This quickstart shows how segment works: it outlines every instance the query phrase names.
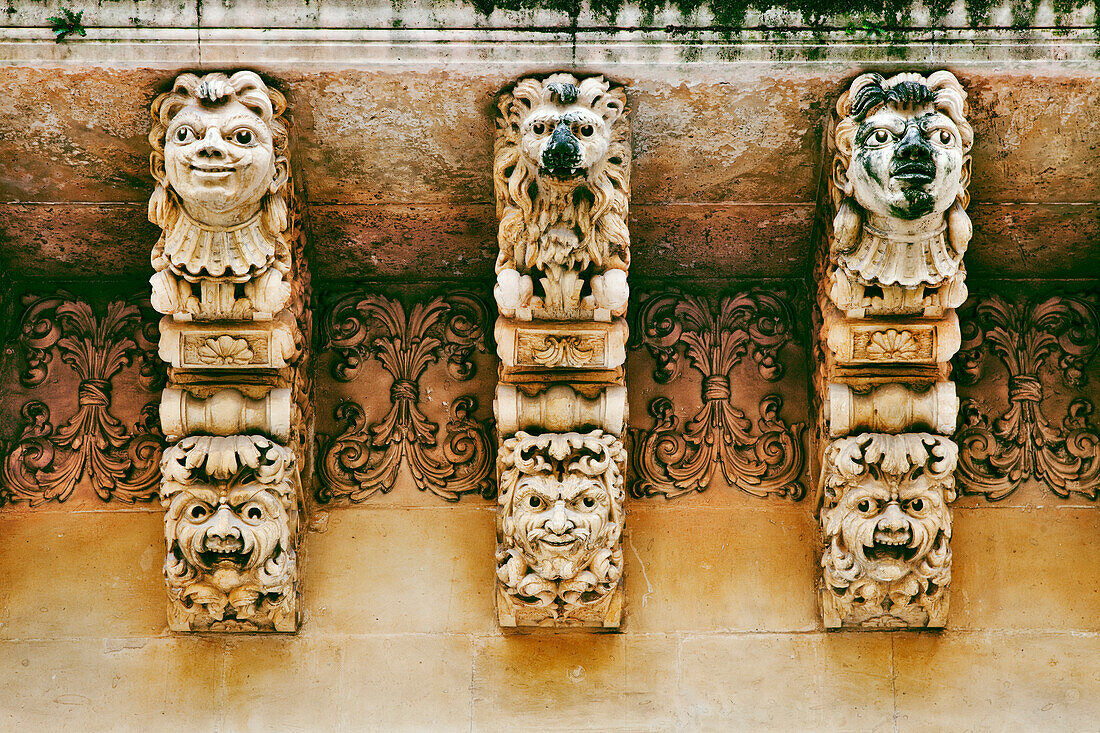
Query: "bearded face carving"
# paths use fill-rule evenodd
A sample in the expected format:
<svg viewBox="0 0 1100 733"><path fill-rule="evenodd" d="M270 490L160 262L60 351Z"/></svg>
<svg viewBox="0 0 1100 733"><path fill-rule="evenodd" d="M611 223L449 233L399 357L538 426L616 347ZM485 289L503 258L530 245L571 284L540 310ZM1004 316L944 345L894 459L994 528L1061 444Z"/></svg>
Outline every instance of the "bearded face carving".
<svg viewBox="0 0 1100 733"><path fill-rule="evenodd" d="M495 294L502 315L521 319L604 320L624 313L628 294L625 275L629 265L629 235L626 223L629 189L630 150L624 91L598 76L580 80L569 74L555 74L545 79L525 78L500 100L494 178L498 208L500 253L496 265L498 278Z"/></svg>
<svg viewBox="0 0 1100 733"><path fill-rule="evenodd" d="M830 294L836 304L851 316L875 314L908 314L941 315L944 308L958 307L966 297L961 262L972 233L966 212L973 132L966 118L965 93L953 75L942 70L925 77L910 72L886 79L876 73L859 76L837 104L842 119L834 133L837 152L832 184L838 212L834 221L831 258L836 268Z"/></svg>
<svg viewBox="0 0 1100 733"><path fill-rule="evenodd" d="M165 529L168 552L164 569L169 589L169 619L172 630L256 630L295 631L297 626L297 579L296 556L297 510L296 471L292 451L260 436L188 437L165 451L161 466L165 477L160 494L166 510Z"/></svg>
<svg viewBox="0 0 1100 733"><path fill-rule="evenodd" d="M945 437L922 433L895 435L868 433L835 441L826 449L822 477L823 499L820 516L824 540L822 602L826 627L941 627L946 619L950 561L951 512L947 505L955 498L954 476L958 446Z"/></svg>
<svg viewBox="0 0 1100 733"><path fill-rule="evenodd" d="M288 223L287 203L289 172L286 123L282 116L287 103L280 93L267 87L255 73L246 71L233 74L180 75L171 91L157 98L152 107L154 122L150 135L152 172L158 184L150 203L150 219L165 230L153 253L153 305L161 312L184 318L249 318L258 313L264 318L286 306L291 290L282 277L289 272L290 253L282 235Z"/></svg>
<svg viewBox="0 0 1100 733"><path fill-rule="evenodd" d="M621 607L619 584L622 566L620 539L622 529L624 448L618 438L598 430L587 434L559 433L535 436L522 432L505 441L501 454L501 483L497 562L498 589L497 608L502 625L586 626L617 626Z"/></svg>

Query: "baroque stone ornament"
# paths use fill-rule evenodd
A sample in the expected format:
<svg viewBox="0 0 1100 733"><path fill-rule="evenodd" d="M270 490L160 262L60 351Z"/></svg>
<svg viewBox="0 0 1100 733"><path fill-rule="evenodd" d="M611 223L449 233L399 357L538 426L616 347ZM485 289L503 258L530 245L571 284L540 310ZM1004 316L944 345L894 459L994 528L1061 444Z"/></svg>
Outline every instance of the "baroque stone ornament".
<svg viewBox="0 0 1100 733"><path fill-rule="evenodd" d="M144 406L141 421L130 430L112 412L112 383L123 369L138 360L144 386L154 387L163 382L163 373L155 362L155 322L143 315L139 301L111 301L101 315L90 303L65 293L47 297L26 296L18 343L27 368L20 373L21 382L30 388L46 381L54 352L78 375L77 411L58 428L52 422L50 405L37 399L26 402L21 409L22 434L8 450L3 467L3 493L10 502L28 501L32 507L47 501L66 501L81 481L87 479L100 499L130 503L154 499L159 478L158 463L164 442L156 422L156 402Z"/></svg>
<svg viewBox="0 0 1100 733"><path fill-rule="evenodd" d="M681 376L683 357L703 376L701 409L681 430L670 399L658 397L648 405L655 424L647 430L632 428L633 447L631 495L638 497L660 495L669 498L706 490L719 468L727 483L756 496L779 496L799 500L805 493L799 479L804 469L803 424L788 425L778 416L783 402L776 393L761 400L757 428L733 402L729 374L745 357L751 356L764 380L777 381L784 374L779 351L792 340L793 314L784 296L762 291L743 292L722 298L715 309L707 299L673 290L646 295L636 315L634 331L658 363L653 375L658 383L667 383Z"/></svg>
<svg viewBox="0 0 1100 733"><path fill-rule="evenodd" d="M1073 493L1095 501L1100 490L1100 429L1090 420L1095 406L1087 398L1072 398L1061 426L1052 423L1042 414L1043 388L1039 370L1048 362L1061 373L1067 386L1079 389L1085 382L1084 368L1100 349L1100 303L1094 294L1011 300L990 294L972 300L963 313L963 347L955 361L957 378L964 384L975 382L980 377L986 350L996 353L1008 371L1008 411L991 421L972 400L963 403L961 424L955 437L960 446L958 479L962 493L982 495L993 502L1011 495L1028 478L1045 482L1052 492L1065 499Z"/></svg>
<svg viewBox="0 0 1100 733"><path fill-rule="evenodd" d="M474 377L473 351L485 351L489 312L482 299L473 293L459 292L415 303L409 311L400 301L374 294L352 293L340 298L328 312L324 324L326 347L338 354L332 370L336 379L347 382L359 374L365 356L374 356L392 378L389 412L378 422L369 425L362 407L349 400L337 406L334 417L345 425L342 431L331 439L321 435L318 500L324 503L339 498L360 502L379 492L386 493L394 487L401 465L408 465L418 488L455 502L464 494L476 493L490 499L494 495L491 421L477 418L477 400L468 394L453 400L442 446L438 439L439 427L421 412L419 380L428 366L445 358L450 375L461 382Z"/></svg>
<svg viewBox="0 0 1100 733"><path fill-rule="evenodd" d="M302 495L297 465L312 476L312 411L307 349L311 332L310 289L301 221L291 180L285 98L251 71L183 75L152 104L151 167L158 185L149 203L149 217L164 230L152 253L152 306L162 313L158 354L171 365L169 387L162 395L160 418L170 440L179 441L164 453L162 492L170 554L165 570L170 595L169 619L172 630L263 631L297 631L297 514Z"/></svg>
<svg viewBox="0 0 1100 733"><path fill-rule="evenodd" d="M500 98L493 173L499 219L496 300L502 316L521 319L580 320L606 321L625 312L628 297L629 239L627 212L629 197L630 141L624 89L598 76L583 78L561 73L542 78L524 78Z"/></svg>
<svg viewBox="0 0 1100 733"><path fill-rule="evenodd" d="M161 466L164 477L160 496L165 509L165 534L167 549L165 572L169 589L168 626L175 631L220 630L243 631L296 631L298 611L296 537L298 530L298 475L293 452L261 435L237 435L228 437L190 436L165 450Z"/></svg>
<svg viewBox="0 0 1100 733"><path fill-rule="evenodd" d="M966 93L951 72L938 71L927 76L906 72L887 79L874 73L860 75L840 99L836 108L841 118L834 135L836 153L831 180L834 204L837 208L830 251L829 293L836 305L850 317L893 314L940 315L944 309L960 306L966 297L962 260L971 236L971 223L966 213L973 132L967 120Z"/></svg>
<svg viewBox="0 0 1100 733"><path fill-rule="evenodd" d="M864 433L832 442L825 451L822 468L820 517L823 539L821 603L826 627L887 628L942 627L946 621L951 567L951 502L955 497L956 444L944 437L925 433L882 434Z"/></svg>
<svg viewBox="0 0 1100 733"><path fill-rule="evenodd" d="M598 430L587 433L551 433L534 436L521 431L504 441L499 457L501 472L499 500L496 604L501 626L618 626L621 609L622 551L620 541L623 517L625 452L617 437Z"/></svg>

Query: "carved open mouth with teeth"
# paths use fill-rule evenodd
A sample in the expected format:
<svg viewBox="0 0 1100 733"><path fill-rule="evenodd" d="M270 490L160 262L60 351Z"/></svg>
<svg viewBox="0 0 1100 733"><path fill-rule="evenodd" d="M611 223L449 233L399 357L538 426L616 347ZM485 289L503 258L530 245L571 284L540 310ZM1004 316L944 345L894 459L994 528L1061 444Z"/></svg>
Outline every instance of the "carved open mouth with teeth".
<svg viewBox="0 0 1100 733"><path fill-rule="evenodd" d="M935 162L916 160L914 161L895 162L892 168L892 177L913 185L927 185L935 179L936 173L936 167Z"/></svg>
<svg viewBox="0 0 1100 733"><path fill-rule="evenodd" d="M893 531L875 530L872 544L865 547L865 554L868 559L873 561L890 560L907 562L913 559L918 549L916 546L912 546L913 534L907 529L899 531Z"/></svg>
<svg viewBox="0 0 1100 733"><path fill-rule="evenodd" d="M539 539L541 543L555 547L568 547L574 544L578 541L578 538L565 536L555 536L545 536Z"/></svg>
<svg viewBox="0 0 1100 733"><path fill-rule="evenodd" d="M206 166L193 164L189 166L191 170L200 173L230 173L236 170L235 166Z"/></svg>
<svg viewBox="0 0 1100 733"><path fill-rule="evenodd" d="M541 167L540 173L545 176L561 181L569 181L581 179L587 175L587 170L580 167Z"/></svg>
<svg viewBox="0 0 1100 733"><path fill-rule="evenodd" d="M247 566L251 558L251 551L246 550L242 541L238 538L229 538L220 542L208 538L204 545L204 549L197 554L199 559L207 568L213 568L219 565L228 564L240 568Z"/></svg>

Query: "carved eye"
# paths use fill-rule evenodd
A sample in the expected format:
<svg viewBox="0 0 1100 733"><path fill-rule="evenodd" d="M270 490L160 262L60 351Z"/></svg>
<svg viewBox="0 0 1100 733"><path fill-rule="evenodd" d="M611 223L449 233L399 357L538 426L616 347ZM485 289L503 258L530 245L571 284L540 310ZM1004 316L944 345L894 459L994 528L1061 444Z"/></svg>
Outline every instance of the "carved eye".
<svg viewBox="0 0 1100 733"><path fill-rule="evenodd" d="M247 129L239 129L233 133L232 137L233 141L240 145L251 145L253 142L255 137L252 131Z"/></svg>
<svg viewBox="0 0 1100 733"><path fill-rule="evenodd" d="M542 123L535 123L532 127L532 131L537 135L542 135L545 131L545 125Z"/></svg>
<svg viewBox="0 0 1100 733"><path fill-rule="evenodd" d="M925 509L925 504L924 499L918 498L913 500L909 503L909 507L911 511L919 513Z"/></svg>
<svg viewBox="0 0 1100 733"><path fill-rule="evenodd" d="M583 137L589 137L593 135L594 129L592 125L585 125L580 128L580 132Z"/></svg>
<svg viewBox="0 0 1100 733"><path fill-rule="evenodd" d="M251 504L246 507L244 513L243 512L245 518L252 521L258 521L263 519L263 510L258 504Z"/></svg>
<svg viewBox="0 0 1100 733"><path fill-rule="evenodd" d="M192 141L198 137L195 132L191 127L184 125L177 129L174 136L178 143L187 143Z"/></svg>
<svg viewBox="0 0 1100 733"><path fill-rule="evenodd" d="M888 130L880 128L874 131L871 137L872 142L877 145L884 145L888 143L892 140L893 136Z"/></svg>
<svg viewBox="0 0 1100 733"><path fill-rule="evenodd" d="M201 504L195 504L190 508L189 514L193 519L200 520L207 516L209 512L206 506Z"/></svg>
<svg viewBox="0 0 1100 733"><path fill-rule="evenodd" d="M954 137L952 133L946 130L940 130L935 133L935 138L942 146L949 146L954 142Z"/></svg>
<svg viewBox="0 0 1100 733"><path fill-rule="evenodd" d="M872 510L873 506L873 502L870 500L865 498L860 501L857 505L857 509L861 512L868 513Z"/></svg>
<svg viewBox="0 0 1100 733"><path fill-rule="evenodd" d="M533 509L538 509L544 504L541 498L537 496L530 496L528 500L528 505Z"/></svg>
<svg viewBox="0 0 1100 733"><path fill-rule="evenodd" d="M597 503L593 497L584 497L581 502L584 507L588 509L591 509L595 507Z"/></svg>

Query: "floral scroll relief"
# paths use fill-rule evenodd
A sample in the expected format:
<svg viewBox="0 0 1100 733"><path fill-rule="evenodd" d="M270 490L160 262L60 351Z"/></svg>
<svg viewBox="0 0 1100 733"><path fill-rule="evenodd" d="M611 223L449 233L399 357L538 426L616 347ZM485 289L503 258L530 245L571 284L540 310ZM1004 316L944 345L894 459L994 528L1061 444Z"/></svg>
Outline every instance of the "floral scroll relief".
<svg viewBox="0 0 1100 733"><path fill-rule="evenodd" d="M478 493L490 499L494 494L491 421L477 418L477 400L469 394L453 400L442 446L438 444L438 426L421 412L419 379L428 366L445 358L450 375L461 382L474 377L473 351L484 351L490 313L479 296L461 292L416 303L408 310L401 302L373 294L353 293L338 300L325 317L326 346L337 352L332 374L340 381L349 381L357 375L367 354L374 356L392 378L389 412L377 423L369 423L361 405L348 400L335 407L335 417L345 428L331 440L321 435L318 498L323 503L339 497L358 503L379 492L385 493L393 489L401 464L406 461L418 488L455 502L465 493Z"/></svg>
<svg viewBox="0 0 1100 733"><path fill-rule="evenodd" d="M1043 389L1039 374L1044 364L1056 365L1068 386L1081 387L1087 379L1083 370L1100 349L1100 301L1093 295L1073 295L1011 300L993 294L974 299L962 313L963 347L954 362L956 378L963 384L975 382L981 375L986 349L998 356L1008 370L1008 411L992 420L972 400L963 402L960 427L955 437L960 447L958 480L963 493L983 495L992 502L1009 496L1028 478L1044 481L1056 495L1066 498L1074 493L1094 500L1100 492L1100 431L1090 418L1095 405L1084 397L1071 400L1060 428L1042 414Z"/></svg>
<svg viewBox="0 0 1100 733"><path fill-rule="evenodd" d="M24 386L33 387L45 382L55 351L78 375L77 412L58 428L52 422L50 406L39 400L28 401L21 409L22 434L17 442L8 448L3 468L3 492L10 501L28 501L32 507L53 499L63 503L86 476L101 499L128 502L154 500L160 475L158 465L163 445L155 399L141 410L141 422L130 431L111 411L113 378L138 359L142 384L154 391L163 384L163 371L155 357L156 323L144 315L137 301L112 301L101 315L88 303L64 292L52 297L26 296L19 344L26 366L19 376Z"/></svg>
<svg viewBox="0 0 1100 733"><path fill-rule="evenodd" d="M668 290L642 299L632 331L658 361L654 376L659 383L668 383L681 375L683 354L703 376L702 409L680 431L670 399L658 397L648 405L655 424L647 430L632 427L634 479L630 491L635 497L662 495L669 498L708 488L718 466L729 484L756 496L782 496L797 500L805 494L799 479L804 467L803 424L787 424L778 416L783 402L777 393L763 398L755 435L752 422L732 401L729 373L748 355L755 361L762 377L773 383L784 374L778 352L792 340L793 316L785 298L758 290L724 297L716 309L704 298Z"/></svg>

